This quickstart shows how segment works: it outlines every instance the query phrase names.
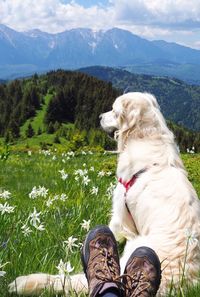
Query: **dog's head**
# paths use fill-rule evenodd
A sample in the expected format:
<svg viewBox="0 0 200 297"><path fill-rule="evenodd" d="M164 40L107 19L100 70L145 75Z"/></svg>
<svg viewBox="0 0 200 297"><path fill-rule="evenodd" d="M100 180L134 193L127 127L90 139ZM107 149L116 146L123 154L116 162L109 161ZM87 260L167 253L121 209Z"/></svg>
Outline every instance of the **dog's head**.
<svg viewBox="0 0 200 297"><path fill-rule="evenodd" d="M100 115L101 120L100 122L102 127L107 133L111 134L115 134L115 138L119 137L121 142L125 143L130 134L132 138L142 138L156 132L157 129L161 130L166 128L165 120L159 110L159 106L156 99L153 95L147 93L131 92L118 97L115 101L112 110L108 112L104 113Z"/></svg>

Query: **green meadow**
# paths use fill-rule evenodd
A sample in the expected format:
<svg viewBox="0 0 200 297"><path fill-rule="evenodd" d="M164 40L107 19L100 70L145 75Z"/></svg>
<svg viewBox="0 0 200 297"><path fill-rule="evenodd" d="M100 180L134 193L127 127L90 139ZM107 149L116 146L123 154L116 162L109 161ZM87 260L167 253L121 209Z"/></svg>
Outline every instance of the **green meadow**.
<svg viewBox="0 0 200 297"><path fill-rule="evenodd" d="M109 220L113 189L116 183L115 173L117 156L111 153L95 153L90 151L64 152L54 148L50 150L32 151L27 149L23 152L12 151L7 154L1 151L0 170L0 297L10 296L7 285L18 276L36 272L47 272L53 274L58 274L62 271L61 263L68 263L68 267L72 274L81 270L80 253L81 244L87 234L87 230L98 224L107 224ZM182 156L190 178L200 197L200 154L186 154ZM177 291L176 296L200 296L200 288L189 288L185 287ZM50 296L48 292L43 292L40 296ZM71 296L75 296L72 292Z"/></svg>

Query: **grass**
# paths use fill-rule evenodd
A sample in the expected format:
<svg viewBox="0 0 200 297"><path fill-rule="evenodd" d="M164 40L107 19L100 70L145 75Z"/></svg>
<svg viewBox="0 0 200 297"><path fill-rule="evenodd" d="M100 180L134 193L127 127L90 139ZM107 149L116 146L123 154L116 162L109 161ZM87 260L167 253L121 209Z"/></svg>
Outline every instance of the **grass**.
<svg viewBox="0 0 200 297"><path fill-rule="evenodd" d="M58 273L57 267L61 259L65 262L70 261L74 268L74 272L80 271L81 267L80 258L80 251L79 247L74 247L72 252L67 249L64 243L70 236L78 238L75 243L78 244L82 242L87 232L81 225L84 220L91 220L90 227L100 224L108 223L110 215L111 199L111 195L108 191L116 181L115 176L115 172L116 156L108 154L77 153L73 156L53 150L50 152L11 152L7 160L0 160L0 192L6 190L10 192L10 198L6 199L0 198L0 203L5 205L6 201L10 206L15 207L11 213L5 213L0 216L0 264L8 263L1 270L6 270L6 275L0 278L0 296L3 297L9 296L7 285L17 276L37 272L48 272L54 274ZM200 185L199 181L200 169L200 155L183 155L184 162L189 172L189 177L195 186L200 197ZM43 186L48 192L45 197L39 196L32 200L29 196L34 186L36 187ZM195 288L190 288L183 294L178 291L176 296L186 296L190 297L200 296L200 287ZM30 216L34 211L34 207L39 214L39 221L35 226L31 223ZM23 228L24 224L32 232L26 236L23 233ZM45 230L40 231L35 228L42 224ZM87 180L80 176L81 172L89 179L87 185ZM98 189L98 194L93 193L94 187ZM62 194L66 194L67 198L60 199ZM40 296L49 296L49 293L44 293ZM64 173L67 173L66 179L64 180ZM79 169L83 170L78 172Z"/></svg>
<svg viewBox="0 0 200 297"><path fill-rule="evenodd" d="M48 95L44 96L44 102L40 110L37 111L35 116L29 120L27 120L21 128L20 130L20 134L24 137L29 124L31 123L32 127L33 128L35 133L37 134L39 128L43 131L45 130L45 126L44 121L45 115L47 108L48 105L53 95L51 94L46 94Z"/></svg>
<svg viewBox="0 0 200 297"><path fill-rule="evenodd" d="M106 156L95 154L79 155L69 159L69 156L54 152L49 155L34 153L30 156L26 153L11 154L7 160L0 163L0 170L1 190L8 190L11 194L11 198L6 200L1 198L0 203L4 204L6 201L15 208L13 213L6 213L0 216L0 263L9 263L3 268L6 272L6 277L0 279L0 297L8 296L7 289L7 284L17 276L20 275L38 271L58 274L56 267L61 259L66 262L70 260L76 271L80 270L80 260L79 249L75 248L73 253L67 256L63 243L70 235L78 238L77 242L81 243L86 234L86 230L82 229L80 224L85 220L91 220L91 227L101 223L107 223L109 215L107 211L110 208L111 200L107 193L107 189L110 183L115 181L112 156ZM34 212L34 208L40 213L40 220L44 224L45 230L41 231L36 230L27 220L30 214ZM39 197L35 199L30 199L29 194L34 187L44 186L48 191L47 197ZM87 175L90 180L88 185L84 185L81 177L76 181L74 172L79 169L88 169ZM22 226L26 224L33 231L27 237L22 232ZM55 194L59 196L64 192L68 197L65 202L55 198ZM98 172L103 170L112 174L97 178ZM64 169L68 176L66 180L62 180L60 170ZM91 191L94 186L98 188L98 195L92 194ZM50 199L55 201L47 208L47 202Z"/></svg>

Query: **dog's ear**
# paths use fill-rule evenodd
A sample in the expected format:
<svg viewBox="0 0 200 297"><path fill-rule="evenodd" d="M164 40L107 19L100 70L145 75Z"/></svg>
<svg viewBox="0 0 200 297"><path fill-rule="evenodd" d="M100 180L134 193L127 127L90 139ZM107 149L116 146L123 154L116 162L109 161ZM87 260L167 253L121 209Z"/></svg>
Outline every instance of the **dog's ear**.
<svg viewBox="0 0 200 297"><path fill-rule="evenodd" d="M127 131L125 130L129 130L133 128L134 128L139 120L141 111L139 107L140 106L134 105L134 103L129 101L130 102L124 102L123 111L123 113L121 117L121 124L122 130Z"/></svg>
<svg viewBox="0 0 200 297"><path fill-rule="evenodd" d="M134 109L132 109L129 113L128 111L127 118L127 125L129 129L130 129L134 128L139 119L140 115L140 110L136 108Z"/></svg>

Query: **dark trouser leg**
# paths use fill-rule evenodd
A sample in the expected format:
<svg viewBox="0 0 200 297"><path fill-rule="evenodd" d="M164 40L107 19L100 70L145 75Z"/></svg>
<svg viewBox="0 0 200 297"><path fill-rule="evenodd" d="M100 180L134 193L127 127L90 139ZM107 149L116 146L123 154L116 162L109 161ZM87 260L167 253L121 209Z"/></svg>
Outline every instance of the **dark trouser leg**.
<svg viewBox="0 0 200 297"><path fill-rule="evenodd" d="M99 297L118 297L122 296L117 288L110 288L112 289L107 289L106 291L99 295Z"/></svg>

